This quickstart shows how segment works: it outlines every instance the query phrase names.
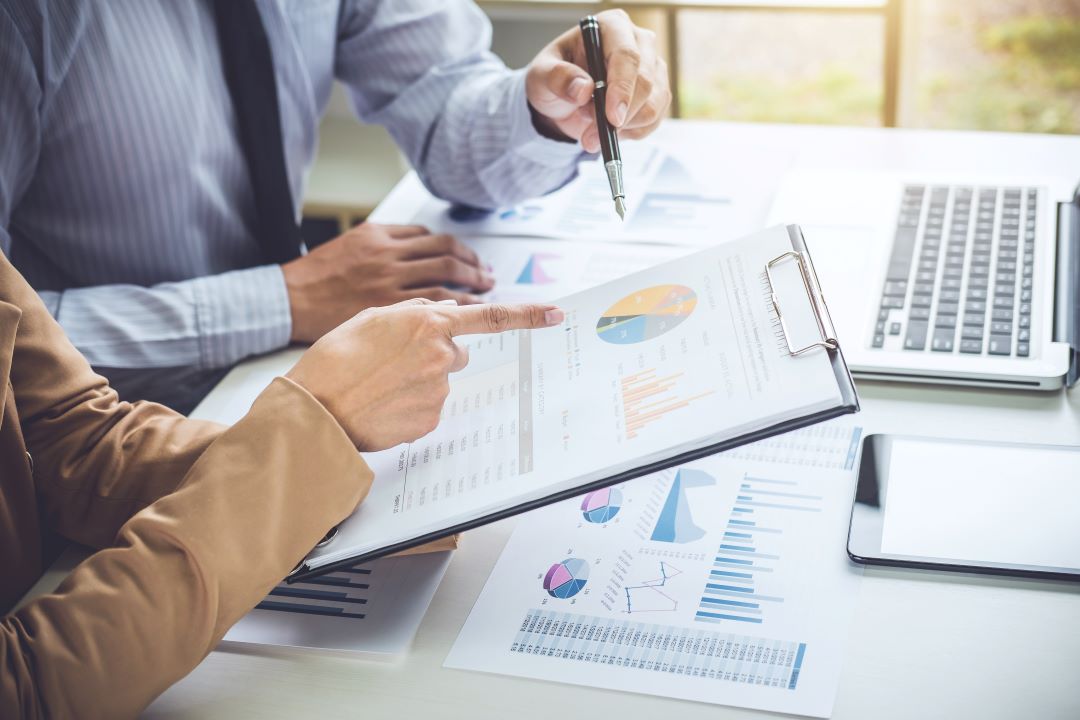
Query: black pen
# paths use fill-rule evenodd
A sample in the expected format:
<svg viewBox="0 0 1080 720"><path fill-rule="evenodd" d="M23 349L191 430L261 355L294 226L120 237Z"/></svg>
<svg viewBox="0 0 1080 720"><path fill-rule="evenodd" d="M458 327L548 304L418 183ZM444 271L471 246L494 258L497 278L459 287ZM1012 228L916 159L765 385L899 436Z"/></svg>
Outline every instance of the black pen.
<svg viewBox="0 0 1080 720"><path fill-rule="evenodd" d="M594 82L593 100L602 155L616 211L622 220L625 216L626 210L621 157L616 131L609 123L606 114L606 69L602 47L599 23L594 16L588 15L579 22L583 40L588 70Z"/></svg>

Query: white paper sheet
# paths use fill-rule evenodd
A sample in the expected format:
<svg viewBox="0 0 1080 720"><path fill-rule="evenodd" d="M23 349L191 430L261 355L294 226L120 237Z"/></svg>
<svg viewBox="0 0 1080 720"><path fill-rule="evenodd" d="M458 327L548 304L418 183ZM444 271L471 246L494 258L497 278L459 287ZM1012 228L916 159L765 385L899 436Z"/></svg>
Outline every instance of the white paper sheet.
<svg viewBox="0 0 1080 720"><path fill-rule="evenodd" d="M364 503L341 526L337 540L311 554L306 563L315 568L459 524L683 452L840 405L841 396L829 359L822 350L791 357L777 330L764 280L764 263L791 248L787 229L779 227L633 274L558 301L568 317L561 327L458 338L471 351L468 368L453 375L441 422L434 432L407 445L365 455L376 479ZM797 273L777 276L777 293L793 304L808 301Z"/></svg>
<svg viewBox="0 0 1080 720"><path fill-rule="evenodd" d="M495 288L484 299L502 302L531 302L552 301L693 252L693 248L683 246L633 245L508 236L502 237L462 238L476 252L482 261L491 265L496 281Z"/></svg>
<svg viewBox="0 0 1080 720"><path fill-rule="evenodd" d="M787 230L778 227L631 275L559 300L568 317L562 326L543 330L457 338L470 349L470 366L451 377L451 391L438 429L413 443L364 456L376 475L371 491L356 512L340 525L337 539L308 556L309 567L315 568L452 526L688 450L839 405L841 398L828 356L822 350L795 357L788 354L764 284L764 263L791 248ZM235 370L197 410L196 416L234 423L273 376L286 371L296 354L250 362ZM806 296L796 272L777 274L777 294L793 303Z"/></svg>
<svg viewBox="0 0 1080 720"><path fill-rule="evenodd" d="M844 546L855 476L854 464L860 429L833 421L523 515L445 662L446 666L773 711L826 717L832 712L852 610L857 598L861 572L847 561ZM760 460L776 451L777 461Z"/></svg>
<svg viewBox="0 0 1080 720"><path fill-rule="evenodd" d="M258 606L231 628L224 638L224 647L249 644L289 648L394 656L407 651L449 564L452 553L447 551L395 558L384 558L326 575L303 583L281 584Z"/></svg>
<svg viewBox="0 0 1080 720"><path fill-rule="evenodd" d="M763 152L749 158L718 156L707 149L683 146L674 138L669 138L663 149L649 142L627 142L622 145L628 212L624 222L615 212L602 162L596 159L585 159L579 166L579 175L564 187L548 195L491 212L455 206L430 196L415 182L414 194L425 199L412 217L398 219L461 236L532 236L595 241L628 241L703 246L736 238L763 227L771 191L789 160L786 154ZM752 164L754 170L744 173L731 171L732 166Z"/></svg>

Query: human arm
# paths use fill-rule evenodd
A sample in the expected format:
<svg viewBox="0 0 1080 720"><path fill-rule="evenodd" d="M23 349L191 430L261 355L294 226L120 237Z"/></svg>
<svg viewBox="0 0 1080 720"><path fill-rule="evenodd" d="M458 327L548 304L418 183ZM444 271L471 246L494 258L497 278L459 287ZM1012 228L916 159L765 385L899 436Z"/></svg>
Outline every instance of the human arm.
<svg viewBox="0 0 1080 720"><path fill-rule="evenodd" d="M401 0L391 3L346 0L339 24L335 74L347 87L353 108L362 121L385 126L433 193L446 199L480 207L497 207L544 193L562 185L573 176L582 150L577 144L545 138L534 129L525 94L524 71L511 71L489 51L492 26L473 3L454 0Z"/></svg>
<svg viewBox="0 0 1080 720"><path fill-rule="evenodd" d="M415 438L438 419L445 395L446 375L468 358L452 341L452 334L548 325L559 320L542 307L507 309L494 306L455 308L412 302L362 314L315 345L286 377L274 381L240 422L227 430L181 418L159 406L121 404L78 357L25 283L12 295L15 271L0 257L0 299L23 308L11 371L28 446L35 452L35 476L50 520L56 507L70 501L69 487L101 488L93 472L120 476L126 486L134 473L149 483L187 468L176 490L129 517L110 546L80 565L57 591L0 620L0 705L25 716L131 717L214 648L228 627L264 596L331 526L348 514L364 495L372 477L355 448L375 450ZM113 521L104 496L89 504L79 520L104 532ZM55 394L49 390L48 379L60 382Z"/></svg>
<svg viewBox="0 0 1080 720"><path fill-rule="evenodd" d="M9 376L21 434L31 455L41 523L62 535L95 546L110 546L79 566L57 591L0 620L0 705L22 717L130 717L193 666L215 645L226 629L265 595L333 524L349 513L366 491L371 475L340 425L312 395L288 380L278 379L260 396L251 412L232 429L185 419L157 405L122 403L73 348L37 298L5 259L0 258L0 300L20 309Z"/></svg>
<svg viewBox="0 0 1080 720"><path fill-rule="evenodd" d="M188 366L206 369L228 367L248 357L279 349L289 344L292 329L289 299L280 265L268 265L146 287L126 284L103 285L39 293L48 308L89 362L96 367L141 368ZM0 243L5 231L0 227Z"/></svg>
<svg viewBox="0 0 1080 720"><path fill-rule="evenodd" d="M510 71L490 52L491 26L484 14L471 2L417 0L382 3L347 1L339 27L336 75L348 86L354 108L361 119L386 126L431 191L443 198L481 207L498 207L551 191L572 177L582 153L579 138L590 153L599 150L590 101L592 89L576 27L566 32L542 51L526 70ZM658 125L670 102L666 67L658 56L653 34L635 27L623 11L599 13L609 71L608 116L627 137L642 137Z"/></svg>
<svg viewBox="0 0 1080 720"><path fill-rule="evenodd" d="M291 329L288 299L281 268L271 265L185 281L142 287L131 285L107 285L41 293L42 299L92 365L110 367L159 367L185 365L207 368L228 366L245 357L283 347L288 343ZM55 77L40 47L32 53L5 7L0 6L0 129L0 253L17 256L22 248L13 248L13 242L33 243L33 237L12 237L13 215L34 177L45 129L41 115L49 105L49 93L62 78Z"/></svg>
<svg viewBox="0 0 1080 720"><path fill-rule="evenodd" d="M251 412L207 449L175 492L151 504L124 524L114 543L79 566L54 593L34 601L0 622L0 646L6 665L0 684L0 705L20 708L20 715L52 717L132 717L164 689L191 670L216 645L227 629L264 597L332 525L349 513L366 491L371 475L343 432L323 407L296 385L280 378L258 398Z"/></svg>

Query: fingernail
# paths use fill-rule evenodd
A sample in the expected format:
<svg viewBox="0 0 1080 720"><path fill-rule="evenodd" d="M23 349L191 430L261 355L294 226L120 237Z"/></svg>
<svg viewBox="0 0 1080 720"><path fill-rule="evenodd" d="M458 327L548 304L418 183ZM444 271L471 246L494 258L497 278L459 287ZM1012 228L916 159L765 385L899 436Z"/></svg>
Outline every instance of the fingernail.
<svg viewBox="0 0 1080 720"><path fill-rule="evenodd" d="M545 311L544 318L547 325L552 326L560 324L565 320L565 314L560 308L554 308Z"/></svg>
<svg viewBox="0 0 1080 720"><path fill-rule="evenodd" d="M493 273L494 269L492 265L490 264L485 264L485 268L488 273Z"/></svg>
<svg viewBox="0 0 1080 720"><path fill-rule="evenodd" d="M615 116L615 124L621 127L625 123L628 110L628 105L626 102L622 102L617 106Z"/></svg>
<svg viewBox="0 0 1080 720"><path fill-rule="evenodd" d="M588 86L588 82L583 78L579 77L572 80L568 87L568 98L575 101L581 96L584 88Z"/></svg>
<svg viewBox="0 0 1080 720"><path fill-rule="evenodd" d="M481 275L482 282L485 284L491 285L495 283L495 278L488 272L482 272Z"/></svg>
<svg viewBox="0 0 1080 720"><path fill-rule="evenodd" d="M436 302L436 304L445 305L458 305L457 301L454 299L445 299Z"/></svg>

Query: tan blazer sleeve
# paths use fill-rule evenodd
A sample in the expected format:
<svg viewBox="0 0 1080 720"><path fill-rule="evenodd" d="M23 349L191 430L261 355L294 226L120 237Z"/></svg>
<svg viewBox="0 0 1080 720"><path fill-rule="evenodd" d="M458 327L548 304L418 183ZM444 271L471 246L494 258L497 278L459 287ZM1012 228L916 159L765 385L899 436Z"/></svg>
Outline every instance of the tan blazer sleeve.
<svg viewBox="0 0 1080 720"><path fill-rule="evenodd" d="M277 379L260 395L249 414L230 429L187 420L159 406L123 404L72 347L31 290L0 254L0 298L22 308L11 366L12 393L35 465L34 478L47 522L71 538L98 545L112 545L81 564L57 590L0 619L0 715L7 717L122 717L134 715L167 687L192 669L219 641L226 629L258 602L312 547L329 528L351 513L371 485L371 473L335 419L306 391L286 379Z"/></svg>
<svg viewBox="0 0 1080 720"><path fill-rule="evenodd" d="M0 286L4 299L22 309L10 372L25 440L35 464L35 478L45 524L64 536L95 548L111 544L121 525L137 511L176 488L187 471L224 428L212 423L191 421L157 404L120 402L104 378L94 373L47 311L35 293L7 260L0 256Z"/></svg>
<svg viewBox="0 0 1080 720"><path fill-rule="evenodd" d="M335 420L305 390L285 379L278 379L261 395L248 415L224 433L200 457L174 493L156 501L132 517L121 529L115 547L98 552L78 567L53 594L34 601L0 623L0 654L5 670L0 677L0 707L15 708L19 717L124 717L134 715L171 684L189 672L219 641L227 629L266 595L332 526L352 511L370 486L371 474Z"/></svg>

